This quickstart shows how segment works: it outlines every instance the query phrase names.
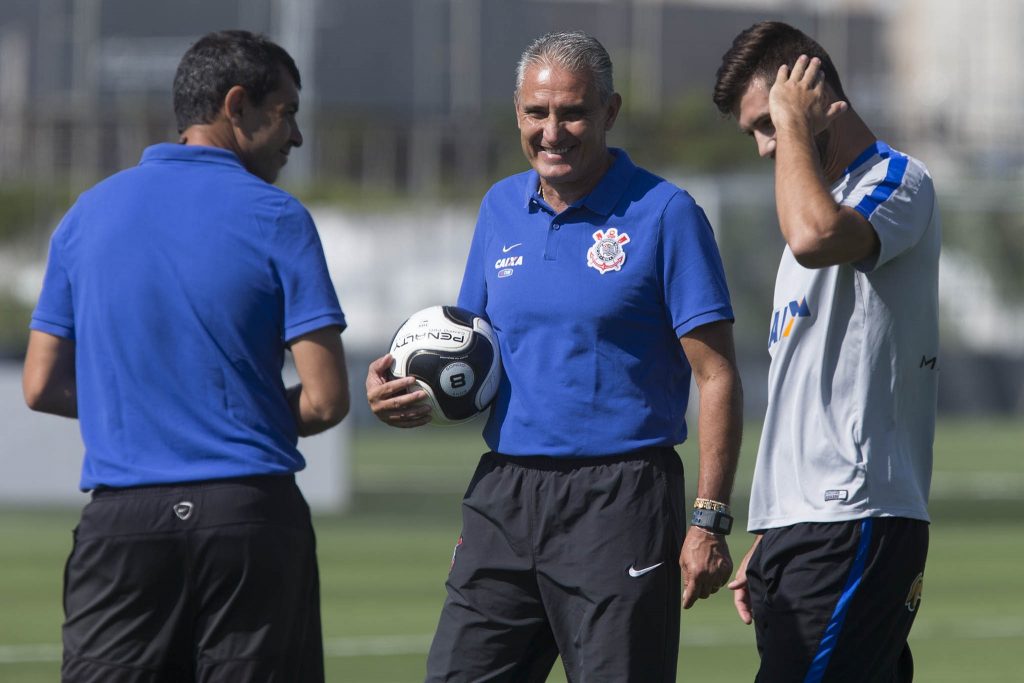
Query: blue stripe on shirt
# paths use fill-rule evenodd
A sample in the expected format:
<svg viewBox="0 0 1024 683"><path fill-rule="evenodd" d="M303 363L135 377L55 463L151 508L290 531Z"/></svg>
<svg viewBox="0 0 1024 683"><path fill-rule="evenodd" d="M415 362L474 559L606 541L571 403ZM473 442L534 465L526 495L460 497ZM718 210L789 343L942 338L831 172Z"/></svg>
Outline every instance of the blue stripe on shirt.
<svg viewBox="0 0 1024 683"><path fill-rule="evenodd" d="M861 536L855 558L842 593L831 617L803 683L820 683L823 679L824 674L835 648L852 600L861 583L867 563L867 557L872 535L872 519L868 518L861 522Z"/></svg>
<svg viewBox="0 0 1024 683"><path fill-rule="evenodd" d="M889 154L891 149L884 141L876 140L854 159L843 171L843 175L848 175L872 157L876 155L882 158L886 158Z"/></svg>
<svg viewBox="0 0 1024 683"><path fill-rule="evenodd" d="M853 208L866 219L870 219L871 214L876 210L878 206L889 198L902 182L908 163L908 158L885 145L885 143L879 142L874 147L882 158L889 157L887 173L883 181L878 184L870 194L866 196Z"/></svg>

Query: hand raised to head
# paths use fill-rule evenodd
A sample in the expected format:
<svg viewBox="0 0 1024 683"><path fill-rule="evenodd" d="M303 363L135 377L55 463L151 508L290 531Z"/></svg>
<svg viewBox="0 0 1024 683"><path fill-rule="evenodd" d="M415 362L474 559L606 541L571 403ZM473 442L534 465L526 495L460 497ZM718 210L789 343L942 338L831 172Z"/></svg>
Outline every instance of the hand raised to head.
<svg viewBox="0 0 1024 683"><path fill-rule="evenodd" d="M769 112L776 130L791 126L808 130L813 136L820 133L849 108L847 101L835 99L836 95L826 84L821 59L801 55L791 69L785 64L780 67L774 84L769 92Z"/></svg>

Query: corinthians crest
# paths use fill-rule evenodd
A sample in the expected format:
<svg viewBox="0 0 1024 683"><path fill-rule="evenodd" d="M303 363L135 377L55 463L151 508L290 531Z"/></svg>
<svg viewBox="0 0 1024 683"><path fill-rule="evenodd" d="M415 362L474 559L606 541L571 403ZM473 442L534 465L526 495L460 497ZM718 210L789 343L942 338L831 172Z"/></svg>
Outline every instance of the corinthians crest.
<svg viewBox="0 0 1024 683"><path fill-rule="evenodd" d="M623 246L631 240L626 233L619 234L616 228L609 228L606 233L600 230L593 233L595 244L587 251L587 262L589 266L598 270L602 275L607 272L620 270L626 258Z"/></svg>

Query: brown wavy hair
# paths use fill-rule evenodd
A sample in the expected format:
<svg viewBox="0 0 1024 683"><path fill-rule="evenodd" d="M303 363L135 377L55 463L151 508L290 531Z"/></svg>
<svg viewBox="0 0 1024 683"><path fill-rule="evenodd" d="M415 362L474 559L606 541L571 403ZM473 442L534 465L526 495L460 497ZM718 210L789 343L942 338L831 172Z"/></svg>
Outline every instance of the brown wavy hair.
<svg viewBox="0 0 1024 683"><path fill-rule="evenodd" d="M769 89L774 83L779 67L784 64L792 66L800 55L819 58L823 66L825 81L840 99L847 100L837 71L829 55L818 43L801 31L785 23L776 21L763 21L753 25L737 35L728 51L723 55L721 64L717 72L713 100L720 112L726 115L734 114L740 100L753 80L763 79Z"/></svg>

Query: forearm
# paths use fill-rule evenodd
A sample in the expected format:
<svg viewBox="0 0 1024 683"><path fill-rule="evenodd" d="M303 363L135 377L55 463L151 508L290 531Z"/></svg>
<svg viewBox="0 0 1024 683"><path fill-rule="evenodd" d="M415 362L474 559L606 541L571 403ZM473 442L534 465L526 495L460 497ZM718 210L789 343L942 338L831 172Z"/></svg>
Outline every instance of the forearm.
<svg viewBox="0 0 1024 683"><path fill-rule="evenodd" d="M72 379L69 383L59 386L49 386L45 391L30 398L26 396L27 403L32 410L36 411L74 419L78 419L77 400L77 390L75 381Z"/></svg>
<svg viewBox="0 0 1024 683"><path fill-rule="evenodd" d="M23 371L22 384L24 398L29 408L36 411L72 418L78 418L77 401L77 385L74 341L34 330L30 334Z"/></svg>
<svg viewBox="0 0 1024 683"><path fill-rule="evenodd" d="M297 426L298 435L304 437L323 432L339 423L348 411L348 400L338 401L330 405L320 402L314 401L309 392L304 390L303 384L299 383L287 389L287 396L289 405Z"/></svg>
<svg viewBox="0 0 1024 683"><path fill-rule="evenodd" d="M329 326L306 334L291 342L291 349L300 382L287 390L288 401L300 436L307 436L319 433L337 424L347 415L350 406L347 373L343 348L337 326Z"/></svg>
<svg viewBox="0 0 1024 683"><path fill-rule="evenodd" d="M729 504L739 457L742 434L742 390L738 374L732 366L703 381L700 391L699 436L699 473L696 496Z"/></svg>
<svg viewBox="0 0 1024 683"><path fill-rule="evenodd" d="M809 128L799 125L790 125L778 129L776 135L777 143L775 157L776 171L775 194L780 230L791 250L797 256L813 254L826 247L835 237L839 222L840 208L829 192L812 134Z"/></svg>
<svg viewBox="0 0 1024 683"><path fill-rule="evenodd" d="M738 459L742 425L742 394L741 383L736 366L731 321L722 320L696 328L679 339L690 363L700 396L699 431L699 471L697 496L729 504ZM680 555L680 565L686 585L682 596L683 607L689 609L697 599L706 598L724 584L731 572L732 565L724 535L700 532L687 532Z"/></svg>

